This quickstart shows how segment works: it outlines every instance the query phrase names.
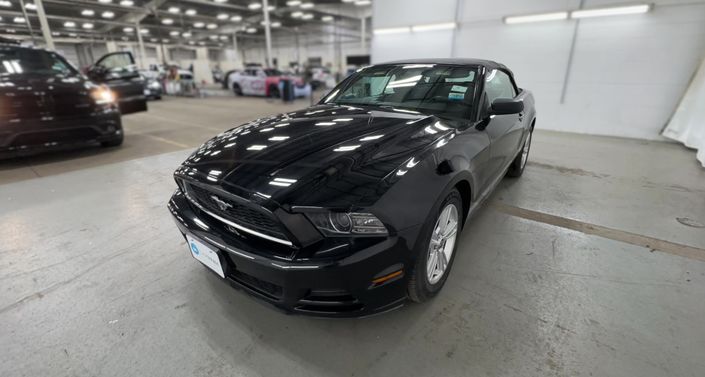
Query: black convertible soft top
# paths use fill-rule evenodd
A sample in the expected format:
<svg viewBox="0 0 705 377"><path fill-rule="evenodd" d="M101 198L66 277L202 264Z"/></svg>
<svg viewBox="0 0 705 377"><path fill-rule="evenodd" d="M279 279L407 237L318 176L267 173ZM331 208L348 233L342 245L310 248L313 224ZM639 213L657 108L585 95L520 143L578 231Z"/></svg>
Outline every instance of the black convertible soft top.
<svg viewBox="0 0 705 377"><path fill-rule="evenodd" d="M427 58L425 59L414 59L393 61L376 64L375 65L389 65L412 64L438 64L461 65L466 65L481 66L490 69L498 69L506 72L513 77L513 72L503 64L491 60L464 58Z"/></svg>

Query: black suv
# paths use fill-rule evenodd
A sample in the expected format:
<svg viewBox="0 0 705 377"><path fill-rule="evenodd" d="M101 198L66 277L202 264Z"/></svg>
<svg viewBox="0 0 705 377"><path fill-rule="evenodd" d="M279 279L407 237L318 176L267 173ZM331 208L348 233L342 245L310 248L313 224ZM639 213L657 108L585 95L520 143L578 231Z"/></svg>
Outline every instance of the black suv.
<svg viewBox="0 0 705 377"><path fill-rule="evenodd" d="M132 55L128 52L119 52L106 55L87 70L87 77L56 52L38 48L21 46L9 40L0 39L0 157L12 156L65 147L76 144L99 143L103 146L118 146L123 140L121 114L147 110L142 79L137 71Z"/></svg>

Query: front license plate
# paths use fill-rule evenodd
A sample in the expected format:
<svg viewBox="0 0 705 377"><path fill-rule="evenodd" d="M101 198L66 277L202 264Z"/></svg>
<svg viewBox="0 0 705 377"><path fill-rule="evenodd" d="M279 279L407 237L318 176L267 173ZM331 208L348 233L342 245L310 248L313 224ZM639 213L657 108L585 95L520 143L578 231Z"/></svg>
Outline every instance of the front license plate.
<svg viewBox="0 0 705 377"><path fill-rule="evenodd" d="M190 250L193 257L214 271L223 278L225 277L221 263L217 251L197 240L189 235L186 235Z"/></svg>

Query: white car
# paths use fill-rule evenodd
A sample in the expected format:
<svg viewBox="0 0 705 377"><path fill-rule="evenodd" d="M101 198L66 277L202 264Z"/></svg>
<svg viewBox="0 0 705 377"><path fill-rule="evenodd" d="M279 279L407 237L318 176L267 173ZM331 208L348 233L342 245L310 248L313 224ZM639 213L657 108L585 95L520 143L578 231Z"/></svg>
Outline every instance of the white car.
<svg viewBox="0 0 705 377"><path fill-rule="evenodd" d="M282 72L276 69L266 69L259 67L249 67L244 70L231 73L228 77L228 87L237 95L248 95L259 96L276 97L280 97L280 82L282 78L288 78ZM293 76L295 86L304 86L302 79Z"/></svg>

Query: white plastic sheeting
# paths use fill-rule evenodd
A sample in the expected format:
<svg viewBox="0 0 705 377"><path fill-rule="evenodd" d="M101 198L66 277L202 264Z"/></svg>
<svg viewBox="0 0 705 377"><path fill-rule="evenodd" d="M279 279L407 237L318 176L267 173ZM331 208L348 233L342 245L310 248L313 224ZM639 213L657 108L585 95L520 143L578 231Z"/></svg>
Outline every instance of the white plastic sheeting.
<svg viewBox="0 0 705 377"><path fill-rule="evenodd" d="M694 78L666 128L663 132L663 136L673 139L682 143L686 146L697 151L696 157L705 168L705 60L704 58Z"/></svg>

